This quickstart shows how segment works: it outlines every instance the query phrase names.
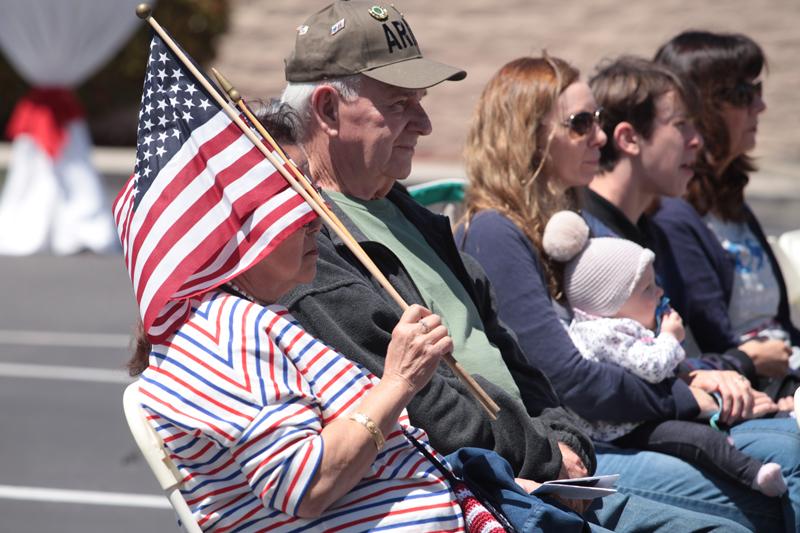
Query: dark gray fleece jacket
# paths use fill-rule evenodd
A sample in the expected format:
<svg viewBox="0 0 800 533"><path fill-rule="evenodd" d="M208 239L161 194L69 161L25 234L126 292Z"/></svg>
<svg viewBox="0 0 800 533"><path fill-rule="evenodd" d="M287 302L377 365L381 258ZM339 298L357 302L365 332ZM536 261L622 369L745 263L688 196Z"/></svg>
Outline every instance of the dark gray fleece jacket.
<svg viewBox="0 0 800 533"><path fill-rule="evenodd" d="M574 424L572 415L565 411L550 383L543 373L529 365L512 333L498 320L494 297L484 272L474 260L459 253L453 239L448 218L432 213L412 200L402 188L395 186L387 196L420 231L429 244L452 270L470 295L482 318L488 339L499 349L521 392L522 402L478 375L476 379L502 409L496 421L491 420L448 367L442 363L431 381L408 405L411 423L427 431L433 446L444 455L463 447L478 447L495 450L510 463L516 475L541 482L558 478L562 458L557 443L563 442L576 452L591 473L596 464L592 442ZM384 359L393 329L401 316L401 310L335 234L324 227L318 236L319 256L317 277L312 284L298 286L281 300L308 332L378 376L382 375ZM407 303L425 304L414 283L396 255L382 244L368 240L335 204L329 201L332 208Z"/></svg>

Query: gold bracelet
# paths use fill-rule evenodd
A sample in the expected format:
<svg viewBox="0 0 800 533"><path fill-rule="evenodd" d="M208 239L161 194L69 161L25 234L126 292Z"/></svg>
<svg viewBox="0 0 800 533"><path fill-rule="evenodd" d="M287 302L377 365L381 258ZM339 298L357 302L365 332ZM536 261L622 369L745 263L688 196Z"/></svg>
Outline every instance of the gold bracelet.
<svg viewBox="0 0 800 533"><path fill-rule="evenodd" d="M361 424L369 433L373 440L378 452L380 452L385 444L385 439L379 427L375 423L374 421L364 414L359 412L354 412L349 415L349 419Z"/></svg>

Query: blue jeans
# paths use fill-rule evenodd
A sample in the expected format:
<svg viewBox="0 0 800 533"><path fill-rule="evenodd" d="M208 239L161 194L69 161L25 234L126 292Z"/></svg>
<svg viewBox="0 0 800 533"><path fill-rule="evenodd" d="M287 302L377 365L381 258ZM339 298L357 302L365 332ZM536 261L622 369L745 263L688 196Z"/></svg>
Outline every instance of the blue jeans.
<svg viewBox="0 0 800 533"><path fill-rule="evenodd" d="M800 437L795 419L782 418L745 421L730 430L736 447L762 462L775 462L780 464L789 489L787 495L780 499L770 498L734 482L718 478L674 457L654 452L625 450L597 443L598 474L621 473L617 487L622 493L639 495L649 499L692 510L724 517L757 531L800 531L800 444Z"/></svg>
<svg viewBox="0 0 800 533"><path fill-rule="evenodd" d="M745 530L736 524L716 516L709 516L630 495L617 494L596 500L586 515L586 520L561 504L546 497L540 498L530 495L515 483L512 469L504 459L492 451L474 448L462 448L447 457L449 463L455 473L474 487L479 487L481 493L497 507L520 532L581 532L587 529L595 533L608 532L609 528L621 533L646 532L706 532L717 531L731 533Z"/></svg>
<svg viewBox="0 0 800 533"><path fill-rule="evenodd" d="M788 488L787 492L780 500L781 511L784 519L786 531L800 532L800 434L796 419L792 418L777 418L747 421L732 428L731 435L737 448L765 463L774 462L780 465Z"/></svg>
<svg viewBox="0 0 800 533"><path fill-rule="evenodd" d="M614 531L618 533L646 532L651 533L693 532L746 533L747 529L730 520L718 516L705 514L683 509L630 494L618 493L614 495L596 499L584 516L590 523L590 531L595 532Z"/></svg>

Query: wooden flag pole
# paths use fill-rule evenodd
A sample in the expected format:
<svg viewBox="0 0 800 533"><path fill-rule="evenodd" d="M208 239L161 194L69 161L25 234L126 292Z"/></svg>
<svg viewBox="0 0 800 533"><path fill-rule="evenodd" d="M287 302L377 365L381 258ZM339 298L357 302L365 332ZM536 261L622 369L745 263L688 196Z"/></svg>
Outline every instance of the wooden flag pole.
<svg viewBox="0 0 800 533"><path fill-rule="evenodd" d="M147 21L153 29L188 70L250 141L256 146L275 169L279 171L289 184L342 240L348 248L378 281L404 311L409 306L352 236L342 232L342 221L331 219L328 208L323 208L306 190L303 186L285 167L243 121L237 113L186 56L156 20L151 16L152 10L148 4L139 4L135 10L138 17ZM492 419L496 418L499 407L449 353L445 361L463 382Z"/></svg>

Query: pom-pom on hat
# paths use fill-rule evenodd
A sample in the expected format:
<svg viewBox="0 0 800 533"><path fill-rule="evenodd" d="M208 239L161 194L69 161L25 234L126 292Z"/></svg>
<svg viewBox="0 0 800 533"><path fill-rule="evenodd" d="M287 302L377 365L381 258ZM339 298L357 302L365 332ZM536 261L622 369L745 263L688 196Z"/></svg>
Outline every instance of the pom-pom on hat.
<svg viewBox="0 0 800 533"><path fill-rule="evenodd" d="M542 242L545 253L552 259L564 264L564 292L570 306L590 314L605 317L614 316L630 297L647 267L653 263L655 257L652 251L626 239L606 237L590 238L589 227L579 214L569 211L561 211L552 216L545 229Z"/></svg>

